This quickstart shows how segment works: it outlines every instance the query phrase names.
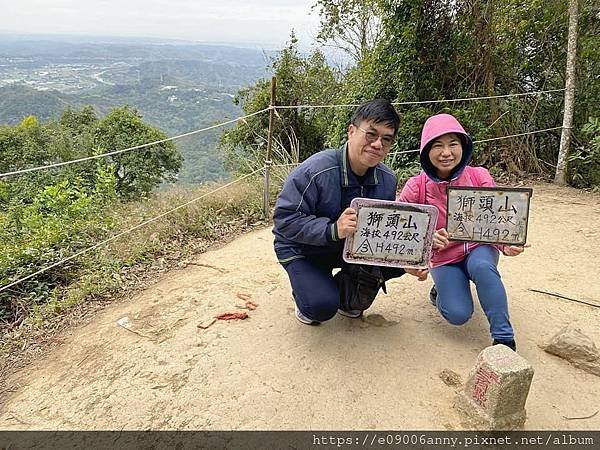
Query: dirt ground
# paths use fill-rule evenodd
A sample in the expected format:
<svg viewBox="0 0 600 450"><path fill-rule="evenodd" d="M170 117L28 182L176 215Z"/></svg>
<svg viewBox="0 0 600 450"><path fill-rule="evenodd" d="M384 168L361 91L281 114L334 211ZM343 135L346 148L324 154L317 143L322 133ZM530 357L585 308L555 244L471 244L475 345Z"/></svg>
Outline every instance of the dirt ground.
<svg viewBox="0 0 600 450"><path fill-rule="evenodd" d="M446 385L439 376L445 369L458 373L464 382L480 351L490 344L487 322L478 305L472 320L460 328L447 324L427 301L431 281L421 282L408 276L389 282L388 295L381 294L363 319L336 318L315 328L296 322L286 272L275 261L270 228L243 235L223 248L200 255L193 265L169 273L142 293L105 309L90 323L64 333L46 355L10 378L11 391L0 406L0 428L13 430L176 429L213 430L369 429L455 430L463 427L459 413L452 406L457 388ZM535 373L528 401L526 429L600 430L600 414L583 420L600 409L600 378L575 368L565 361L545 353L538 346L564 326L573 322L600 346L600 309L529 291L539 289L599 304L600 195L549 185L535 185L530 218L529 241L533 247L517 258L501 258L500 269L507 288L519 353L533 365ZM230 322L218 321L203 330L213 316L229 311L248 311L248 319ZM236 309L249 298L259 306L254 310ZM116 324L123 317L129 318L130 330Z"/></svg>

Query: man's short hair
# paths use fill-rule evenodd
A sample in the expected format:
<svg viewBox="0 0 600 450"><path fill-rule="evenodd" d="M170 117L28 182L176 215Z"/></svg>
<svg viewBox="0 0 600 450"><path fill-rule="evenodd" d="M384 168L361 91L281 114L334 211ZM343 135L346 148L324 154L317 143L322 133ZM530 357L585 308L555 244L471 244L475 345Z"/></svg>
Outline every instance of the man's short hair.
<svg viewBox="0 0 600 450"><path fill-rule="evenodd" d="M387 99L373 99L362 104L356 108L351 118L351 123L356 126L359 126L365 120L378 124L382 123L391 127L394 129L394 136L398 130L400 122L400 119L393 106Z"/></svg>

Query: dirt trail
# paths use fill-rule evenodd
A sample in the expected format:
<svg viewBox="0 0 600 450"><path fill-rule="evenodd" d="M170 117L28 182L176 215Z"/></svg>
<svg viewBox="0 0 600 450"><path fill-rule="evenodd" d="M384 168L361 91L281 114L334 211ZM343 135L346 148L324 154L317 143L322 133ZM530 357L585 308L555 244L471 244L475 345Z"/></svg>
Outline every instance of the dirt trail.
<svg viewBox="0 0 600 450"><path fill-rule="evenodd" d="M0 429L216 429L220 430L295 429L461 429L460 418L451 406L456 392L438 377L447 368L466 378L480 350L490 344L486 320L478 305L473 319L461 328L448 325L426 299L432 281L421 283L407 276L389 283L389 295L380 294L363 321L338 317L318 327L301 326L294 318L289 286L285 273L275 260L269 228L242 236L225 247L199 256L194 265L170 273L135 298L106 308L92 322L63 335L64 342L9 381L15 389L0 407ZM518 258L502 258L501 270L508 292L519 351L536 369L527 406L527 429L600 429L600 415L580 421L564 418L589 416L600 408L600 379L540 350L538 343L573 321L600 346L600 309L532 292L528 288L557 292L569 297L600 303L599 265L600 245L600 196L548 185L535 186L529 229L531 248ZM245 321L215 323L205 330L197 326L206 320L244 304L237 294L248 294L258 306ZM135 333L116 324L127 315Z"/></svg>

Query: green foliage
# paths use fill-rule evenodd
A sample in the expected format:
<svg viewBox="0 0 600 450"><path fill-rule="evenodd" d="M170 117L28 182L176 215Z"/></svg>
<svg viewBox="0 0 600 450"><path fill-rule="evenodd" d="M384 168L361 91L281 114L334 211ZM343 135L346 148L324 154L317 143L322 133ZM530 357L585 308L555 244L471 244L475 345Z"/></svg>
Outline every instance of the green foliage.
<svg viewBox="0 0 600 450"><path fill-rule="evenodd" d="M379 37L342 79L338 99L340 103L359 103L375 97L383 97L397 102L474 97L564 88L567 32L567 0L521 2L516 0L481 2L434 0L379 0L371 11L378 16ZM516 134L558 126L562 122L563 92L548 95L469 102L400 107L401 123L397 144L392 152L417 148L420 129L427 116L441 112L449 112L457 116L476 140ZM598 2L585 0L580 3L576 108L573 131L578 139L585 140L582 128L588 117L595 114L600 96L600 27ZM559 135L557 131L475 145L476 162L499 170L517 173L549 173L557 159ZM317 1L322 13L320 38L333 40L340 35L340 23L359 17L353 8L340 9L337 0ZM339 109L328 131L330 143L339 143L345 139L345 129L352 111ZM415 156L392 156L387 161L398 171L413 163Z"/></svg>
<svg viewBox="0 0 600 450"><path fill-rule="evenodd" d="M145 149L66 166L58 170L44 170L0 179L0 243L3 250L0 254L0 287L9 284L93 245L106 236L114 225L113 219L107 218L106 212L119 201L147 195L162 182L172 180L181 164L181 158L172 142L164 142ZM126 107L116 109L99 121L92 107L77 111L67 108L58 120L41 125L34 116L27 117L16 127L0 126L0 172L7 172L22 168L35 167L75 159L165 139L164 134L144 123L137 112ZM33 305L47 303L58 287L69 283L80 276L82 266L75 260L51 269L8 290L0 292L0 320L9 321Z"/></svg>
<svg viewBox="0 0 600 450"><path fill-rule="evenodd" d="M101 120L97 118L92 107L87 107L78 112L67 107L58 120L41 124L32 116L26 118L16 127L0 126L0 172L4 173L24 168L42 166L132 147L166 139L165 134L143 122L138 112L128 107L116 108ZM116 193L119 198L128 199L141 195L146 195L164 181L173 181L183 159L171 141L101 159L104 171L112 170L116 183ZM46 186L68 180L78 179L80 184L90 190L96 189L98 175L102 173L95 160L66 166L58 170L43 170L4 179L0 193L0 210L12 204L30 203L40 190Z"/></svg>
<svg viewBox="0 0 600 450"><path fill-rule="evenodd" d="M32 117L27 117L19 125L12 127L4 126L0 127L0 172L4 173L19 169L37 166L57 162L56 143L61 140L60 134L54 127L41 125ZM13 203L30 202L32 198L40 189L56 180L56 175L50 171L42 171L15 178L7 178L3 179L4 184L7 195L4 201L0 199L0 209L7 206L9 201Z"/></svg>
<svg viewBox="0 0 600 450"><path fill-rule="evenodd" d="M0 286L4 286L16 280L29 275L59 260L93 244L111 228L112 222L102 214L103 210L116 195L113 174L104 171L99 178L99 183L92 192L81 179L65 180L47 186L38 192L29 204L11 204L5 212L0 213L0 241L3 251L0 255ZM9 321L22 310L27 310L33 305L46 301L56 285L69 282L76 277L78 270L77 263L67 263L46 272L9 290L0 292L0 320Z"/></svg>
<svg viewBox="0 0 600 450"><path fill-rule="evenodd" d="M111 157L114 165L117 169L117 194L124 199L130 199L142 195L146 195L163 181L175 181L175 175L181 166L182 159L173 142L169 141L153 145L142 149L118 154ZM164 140L168 137L160 131L144 123L139 113L134 109L128 107L116 108L108 115L97 123L94 130L94 140L98 154L130 148L153 142Z"/></svg>
<svg viewBox="0 0 600 450"><path fill-rule="evenodd" d="M380 37L378 30L379 22L378 2L374 0L317 0L312 10L318 9L321 20L320 28L316 38L320 43L334 47L346 53L355 61L361 61L375 45Z"/></svg>
<svg viewBox="0 0 600 450"><path fill-rule="evenodd" d="M292 34L289 44L272 62L273 73L277 77L276 104L283 105L325 104L333 102L336 96L337 83L332 69L328 66L322 53L316 50L306 57L301 56L297 47L297 38ZM273 136L276 143L288 157L294 159L291 155L298 154L301 160L324 148L326 131L332 118L332 111L328 109L297 108L293 109L279 110L274 121ZM262 165L266 156L267 136L269 118L267 114L261 114L240 122L233 128L223 133L220 140L220 147L224 152L230 166L244 170L249 170L247 163L248 159ZM242 108L245 115L253 113L269 106L270 102L271 83L267 80L260 80L254 86L240 90L235 100Z"/></svg>
<svg viewBox="0 0 600 450"><path fill-rule="evenodd" d="M582 188L590 188L600 189L600 118L592 117L582 128L582 132L587 141L585 144L579 146L573 154L569 157L570 167L570 173L573 185Z"/></svg>
<svg viewBox="0 0 600 450"><path fill-rule="evenodd" d="M28 327L35 326L36 320L49 318L88 298L101 298L122 290L132 280L126 281L127 275L132 270L140 275L151 265L165 257L178 264L193 253L204 249L211 243L234 235L260 218L262 202L260 179L250 179L212 194L156 221L92 251L79 256L0 293L0 323L10 323L22 319ZM38 269L93 245L110 235L114 235L132 228L150 217L154 217L211 191L217 185L191 189L175 188L163 191L147 199L125 203L105 200L116 197L112 172L100 167L104 175L97 177L101 181L93 192L78 185L76 181L50 186L42 191L32 204L0 214L0 245L7 251L0 254L0 287L13 280L33 273ZM0 353L6 350L0 344Z"/></svg>

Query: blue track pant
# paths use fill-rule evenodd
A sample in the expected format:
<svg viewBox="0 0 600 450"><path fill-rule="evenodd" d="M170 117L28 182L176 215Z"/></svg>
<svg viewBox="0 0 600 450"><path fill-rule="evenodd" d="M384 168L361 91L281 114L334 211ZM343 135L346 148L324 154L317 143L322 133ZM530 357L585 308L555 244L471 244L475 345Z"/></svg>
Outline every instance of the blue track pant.
<svg viewBox="0 0 600 450"><path fill-rule="evenodd" d="M481 306L488 320L492 337L499 340L513 340L514 334L509 319L507 297L506 292L497 268L499 253L497 249L489 245L481 245L476 248L461 262L437 267L429 270L433 279L438 293L437 300L437 307L444 318L453 325L461 325L468 321L473 312L473 301L470 289L470 279L475 283L478 296Z"/></svg>

